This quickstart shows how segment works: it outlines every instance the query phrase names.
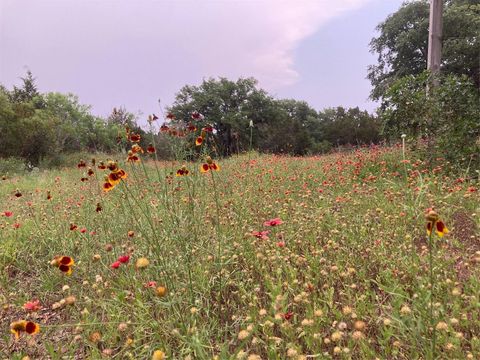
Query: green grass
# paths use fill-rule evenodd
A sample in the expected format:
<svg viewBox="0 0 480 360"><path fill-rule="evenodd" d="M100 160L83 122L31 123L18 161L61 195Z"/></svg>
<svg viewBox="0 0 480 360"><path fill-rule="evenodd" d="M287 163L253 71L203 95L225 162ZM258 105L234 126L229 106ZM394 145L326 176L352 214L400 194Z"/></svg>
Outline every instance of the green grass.
<svg viewBox="0 0 480 360"><path fill-rule="evenodd" d="M169 359L295 359L375 359L459 359L480 357L480 256L478 183L465 182L449 176L440 168L430 169L418 160L403 164L398 149L380 148L319 157L297 158L251 154L218 161L222 171L201 174L198 163L186 163L190 177L173 176L183 163L159 163L121 164L129 177L106 194L100 190L105 173L99 169L87 182L80 182L85 170L74 167L9 178L0 182L1 212L13 211L13 217L0 216L0 355L6 358L85 358L148 359L156 349L164 351ZM434 237L434 326L443 321L435 332L436 342L433 355L429 309L430 297L428 244L424 211L433 205L451 232L443 238ZM33 337L23 333L17 342L10 333L9 323L22 319L34 321L41 325L41 332ZM49 262L57 255L71 256L75 261L72 276L67 276ZM33 313L23 309L23 304L37 298L43 308ZM168 289L166 296L158 296L155 288L144 287L151 280ZM111 265L123 254L130 254L130 261L114 270ZM281 218L283 224L268 228L262 224L271 218ZM136 269L135 262L143 257L151 262L146 268ZM268 239L253 237L252 231L269 230ZM59 306L55 303L74 295L75 304ZM91 341L94 332L100 333L100 341ZM23 195L18 198L13 195L17 188ZM103 211L94 211L100 202ZM53 198L47 201L47 190Z"/></svg>

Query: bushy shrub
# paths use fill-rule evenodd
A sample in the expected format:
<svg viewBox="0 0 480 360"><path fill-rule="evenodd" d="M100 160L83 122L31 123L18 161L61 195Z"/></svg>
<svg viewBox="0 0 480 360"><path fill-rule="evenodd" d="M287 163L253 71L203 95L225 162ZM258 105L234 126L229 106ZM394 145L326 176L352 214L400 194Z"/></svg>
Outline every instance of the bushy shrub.
<svg viewBox="0 0 480 360"><path fill-rule="evenodd" d="M433 79L428 71L416 76L407 76L396 81L386 93L382 114L384 121L384 132L389 138L399 139L402 134L406 134L412 145L424 152L424 157L433 160L437 158L445 159L452 167L471 170L478 169L480 165L480 95L474 84L466 77L449 75L436 79L437 85L433 87ZM427 84L430 88L427 93Z"/></svg>

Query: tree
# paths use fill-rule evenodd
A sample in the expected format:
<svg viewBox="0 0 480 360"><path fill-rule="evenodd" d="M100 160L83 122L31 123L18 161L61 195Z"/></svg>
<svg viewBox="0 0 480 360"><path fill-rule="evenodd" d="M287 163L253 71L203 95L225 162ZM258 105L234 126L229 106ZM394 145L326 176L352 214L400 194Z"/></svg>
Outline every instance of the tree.
<svg viewBox="0 0 480 360"><path fill-rule="evenodd" d="M462 168L478 169L480 165L480 108L480 95L471 80L467 76L445 75L439 78L439 84L426 95L425 86L430 80L430 73L425 71L424 73L403 77L392 84L384 97L384 107L381 114L384 122L385 135L398 139L401 134L406 134L412 141L412 145L418 145L417 139L428 137L433 140L433 146L427 148L426 158L431 159L438 157L445 158L457 167Z"/></svg>
<svg viewBox="0 0 480 360"><path fill-rule="evenodd" d="M383 22L378 25L379 36L372 39L370 44L371 52L378 55L377 64L369 66L368 77L373 86L371 97L376 100L383 98L390 85L403 76L420 74L426 69L428 44L429 6L427 0L419 0L408 3L404 3L398 11L391 15ZM443 22L443 44L441 72L447 74L466 75L471 78L478 90L480 84L480 63L477 58L480 51L480 38L477 33L480 26L480 0L450 0L445 3Z"/></svg>
<svg viewBox="0 0 480 360"><path fill-rule="evenodd" d="M214 137L220 152L224 155L229 155L248 148L249 139L247 130L251 119L256 126L262 127L262 124L271 120L270 114L273 101L263 90L257 88L257 81L252 78L240 78L235 82L224 78L204 80L200 86L185 86L177 93L173 104L168 110L176 117L177 122L181 122L185 125L193 121L201 124L201 121L192 119L192 114L197 111L203 116L204 122L213 126L216 131Z"/></svg>

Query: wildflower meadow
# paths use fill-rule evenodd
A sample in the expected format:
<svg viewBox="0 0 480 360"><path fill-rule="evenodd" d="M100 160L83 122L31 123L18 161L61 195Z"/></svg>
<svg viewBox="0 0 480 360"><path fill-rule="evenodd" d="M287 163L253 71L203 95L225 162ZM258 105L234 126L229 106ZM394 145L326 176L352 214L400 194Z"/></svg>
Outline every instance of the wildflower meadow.
<svg viewBox="0 0 480 360"><path fill-rule="evenodd" d="M158 160L154 138L148 147L142 148L139 135L127 129L124 135L131 147L127 154L101 155L78 160L77 166L18 175L3 175L0 185L0 359L478 359L480 355L480 256L478 181L447 172L447 162L440 158L432 165L399 146L373 146L319 156L301 157L261 154L251 151L225 158L212 151L213 128L192 123L183 128L172 128L151 115L149 125L171 137L175 161Z"/></svg>

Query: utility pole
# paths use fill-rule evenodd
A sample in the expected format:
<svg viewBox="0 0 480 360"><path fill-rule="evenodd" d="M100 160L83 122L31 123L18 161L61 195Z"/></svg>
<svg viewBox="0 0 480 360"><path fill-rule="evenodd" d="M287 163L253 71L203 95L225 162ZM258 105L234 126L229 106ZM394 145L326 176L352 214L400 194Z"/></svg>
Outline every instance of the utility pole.
<svg viewBox="0 0 480 360"><path fill-rule="evenodd" d="M428 50L427 69L431 71L434 76L438 74L440 69L441 60L442 40L442 28L443 22L442 18L443 8L443 0L430 0L429 27Z"/></svg>

